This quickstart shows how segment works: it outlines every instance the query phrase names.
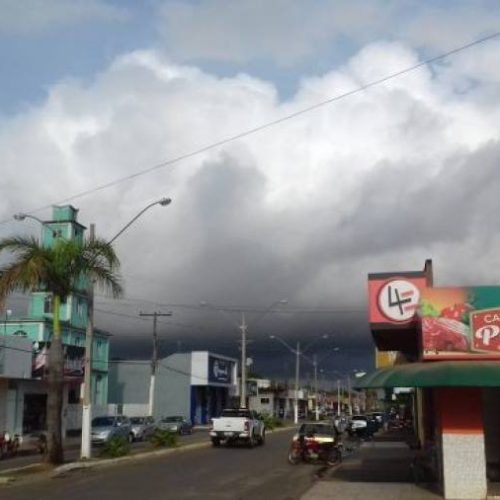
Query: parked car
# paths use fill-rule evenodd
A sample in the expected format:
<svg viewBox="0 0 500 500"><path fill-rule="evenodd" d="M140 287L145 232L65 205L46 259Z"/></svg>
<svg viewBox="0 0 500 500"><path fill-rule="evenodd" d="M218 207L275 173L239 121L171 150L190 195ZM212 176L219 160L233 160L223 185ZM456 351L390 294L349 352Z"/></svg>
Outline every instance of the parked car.
<svg viewBox="0 0 500 500"><path fill-rule="evenodd" d="M157 427L155 421L153 417L147 416L149 417L131 417L130 419L132 430L134 436L134 440L144 440L149 438L155 431Z"/></svg>
<svg viewBox="0 0 500 500"><path fill-rule="evenodd" d="M162 418L159 423L158 427L163 430L168 430L172 432L175 432L181 435L186 434L191 434L193 428L192 424L189 420L184 417L180 416L168 416Z"/></svg>
<svg viewBox="0 0 500 500"><path fill-rule="evenodd" d="M104 444L116 437L125 437L129 442L133 442L134 436L130 421L126 416L101 416L99 417L95 417L92 421L91 439L93 444L99 445L100 444Z"/></svg>

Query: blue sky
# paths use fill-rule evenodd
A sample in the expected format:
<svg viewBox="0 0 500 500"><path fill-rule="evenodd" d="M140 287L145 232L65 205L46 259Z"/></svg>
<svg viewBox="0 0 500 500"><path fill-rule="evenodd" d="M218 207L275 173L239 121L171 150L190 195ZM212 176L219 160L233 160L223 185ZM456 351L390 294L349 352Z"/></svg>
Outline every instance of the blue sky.
<svg viewBox="0 0 500 500"><path fill-rule="evenodd" d="M0 164L3 168L0 195L0 236L39 231L35 222L14 222L13 213L58 204L71 195L90 192L74 200L83 224L96 223L99 236L112 236L149 202L167 195L174 201L163 211L145 216L116 242L126 281L127 298L120 303L103 298L97 323L119 338L142 339L151 325L112 314L137 315L139 310L175 304L194 307L179 307L168 328L172 339L199 339L202 331L235 346L234 331L195 307L202 299L223 306L261 308L287 297L289 315L270 315L253 338L279 332L292 341L337 330L349 345L371 345L366 318L366 279L369 272L420 269L427 258L433 258L437 284L491 284L491 270L500 267L498 230L490 215L500 211L498 164L500 160L500 88L499 39L458 54L431 68L426 67L258 133L135 178L137 172L301 110L500 29L498 1L336 0L200 0L194 1L0 0ZM127 178L109 189L95 190L96 186ZM51 218L50 207L36 212L38 218Z"/></svg>
<svg viewBox="0 0 500 500"><path fill-rule="evenodd" d="M242 71L274 82L283 96L287 97L293 94L302 75L323 74L344 61L365 43L379 39L404 41L426 54L434 54L446 45L446 23L462 28L462 32L449 35L449 44L468 41L489 31L498 19L498 14L491 16L498 6L495 0L475 1L423 1L405 0L398 2L388 0L351 2L330 0L307 2L289 0L232 2L199 0L169 1L91 0L1 0L5 19L0 24L0 73L2 77L2 92L0 96L0 114L12 114L44 99L51 85L66 78L91 79L105 69L117 55L140 49L157 49L173 60L193 64L221 76L229 76ZM442 39L433 32L433 39L425 41L425 33L418 34L418 28L433 20L444 25ZM232 46L239 33L243 41L226 57L221 57L221 48ZM275 35L275 40L258 41L260 27L261 36ZM296 54L287 58L287 44L291 44ZM466 14L473 11L475 18L467 24ZM308 36L313 40L313 47L301 38ZM236 25L245 18L246 29ZM221 28L229 28L225 36L221 36ZM329 22L320 22L329 17Z"/></svg>

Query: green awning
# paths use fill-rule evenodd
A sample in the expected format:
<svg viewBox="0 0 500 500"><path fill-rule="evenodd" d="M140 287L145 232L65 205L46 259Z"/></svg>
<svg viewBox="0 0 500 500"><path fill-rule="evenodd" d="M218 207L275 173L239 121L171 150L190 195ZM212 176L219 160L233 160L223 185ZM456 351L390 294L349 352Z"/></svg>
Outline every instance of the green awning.
<svg viewBox="0 0 500 500"><path fill-rule="evenodd" d="M436 361L434 362L418 362L392 366L387 368L379 369L356 380L354 387L357 389L393 387L500 387L500 361Z"/></svg>

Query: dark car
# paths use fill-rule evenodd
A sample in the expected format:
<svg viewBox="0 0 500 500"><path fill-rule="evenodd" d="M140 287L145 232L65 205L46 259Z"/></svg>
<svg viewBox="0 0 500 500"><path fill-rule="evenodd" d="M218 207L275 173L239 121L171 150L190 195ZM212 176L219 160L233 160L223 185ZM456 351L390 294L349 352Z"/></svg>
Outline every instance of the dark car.
<svg viewBox="0 0 500 500"><path fill-rule="evenodd" d="M158 427L163 430L167 430L181 434L191 434L193 428L192 424L189 420L182 416L168 416L162 418L159 423Z"/></svg>

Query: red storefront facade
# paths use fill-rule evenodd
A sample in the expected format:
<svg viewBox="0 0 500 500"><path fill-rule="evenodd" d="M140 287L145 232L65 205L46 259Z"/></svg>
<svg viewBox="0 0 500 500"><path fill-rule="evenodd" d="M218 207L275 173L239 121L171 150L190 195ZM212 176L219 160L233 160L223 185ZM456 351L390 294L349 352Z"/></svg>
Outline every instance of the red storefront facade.
<svg viewBox="0 0 500 500"><path fill-rule="evenodd" d="M402 364L367 375L359 383L359 387L415 387L415 429L420 448L435 453L436 478L445 498L486 498L489 480L500 478L500 287L465 287L443 288L434 287L432 261L427 261L422 271L369 274L368 282L370 326L375 345L379 351L399 351Z"/></svg>

